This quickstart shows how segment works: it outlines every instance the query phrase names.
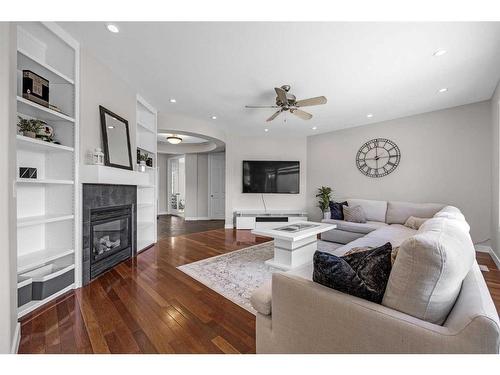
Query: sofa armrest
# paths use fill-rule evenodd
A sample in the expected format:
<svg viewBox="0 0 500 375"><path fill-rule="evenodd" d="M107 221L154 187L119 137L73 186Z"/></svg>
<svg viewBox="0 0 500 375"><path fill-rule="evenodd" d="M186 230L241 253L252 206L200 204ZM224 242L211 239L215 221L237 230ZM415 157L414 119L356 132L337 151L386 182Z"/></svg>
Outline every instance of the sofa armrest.
<svg viewBox="0 0 500 375"><path fill-rule="evenodd" d="M450 328L429 323L381 305L339 292L303 278L284 273L274 273L272 285L272 311L270 331L264 334L257 329L257 335L262 338L258 344L258 352L301 353L498 353L498 337L494 334L484 337L485 332L495 330L488 318L476 317L460 330L451 330Z"/></svg>

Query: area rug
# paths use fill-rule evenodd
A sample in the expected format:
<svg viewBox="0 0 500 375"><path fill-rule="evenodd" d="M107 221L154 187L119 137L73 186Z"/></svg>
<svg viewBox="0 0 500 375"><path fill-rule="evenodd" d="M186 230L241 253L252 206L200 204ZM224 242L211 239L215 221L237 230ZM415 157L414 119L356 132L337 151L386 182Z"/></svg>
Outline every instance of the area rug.
<svg viewBox="0 0 500 375"><path fill-rule="evenodd" d="M272 258L274 245L271 241L199 261L177 267L181 271L255 315L256 312L251 305L250 298L254 290L272 277L272 273L279 271L279 269L266 265L265 261ZM340 245L318 241L318 249L322 251L334 250Z"/></svg>

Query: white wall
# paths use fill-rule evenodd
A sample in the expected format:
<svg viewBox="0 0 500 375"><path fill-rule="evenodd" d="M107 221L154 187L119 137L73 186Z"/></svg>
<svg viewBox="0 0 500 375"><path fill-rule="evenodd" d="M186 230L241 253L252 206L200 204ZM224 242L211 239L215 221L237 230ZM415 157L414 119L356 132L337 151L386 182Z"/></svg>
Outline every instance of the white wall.
<svg viewBox="0 0 500 375"><path fill-rule="evenodd" d="M119 78L114 72L101 63L85 49L83 47L80 54L81 58L80 113L80 160L82 165L88 162L88 152L93 150L97 147L103 148L102 142L99 105L101 105L120 116L128 121L131 145L131 149L133 164L135 167L136 159L136 91Z"/></svg>
<svg viewBox="0 0 500 375"><path fill-rule="evenodd" d="M242 194L242 160L291 160L300 161L300 194L264 194L265 199L268 210L306 210L306 183L307 167L306 158L307 154L306 147L307 143L306 138L286 137L264 134L259 137L244 137L228 134L226 142L226 227L233 227L233 214L235 210L244 209L264 209L261 198L261 194Z"/></svg>
<svg viewBox="0 0 500 375"><path fill-rule="evenodd" d="M159 205L158 210L159 214L167 213L168 209L168 159L171 154L157 154L158 179L158 195Z"/></svg>
<svg viewBox="0 0 500 375"><path fill-rule="evenodd" d="M436 202L454 205L461 209L471 225L471 236L476 243L490 238L491 174L491 111L489 102L482 102L395 120L308 137L307 207L312 219L319 219L322 213L316 207L315 190L320 186L325 185L333 187L336 198L354 197L359 198L421 202ZM360 146L368 140L379 137L391 139L399 146L402 155L400 164L394 172L382 178L369 178L360 173L356 168L355 157Z"/></svg>
<svg viewBox="0 0 500 375"><path fill-rule="evenodd" d="M192 219L208 219L208 154L185 154L185 176L186 180L185 217L187 220Z"/></svg>
<svg viewBox="0 0 500 375"><path fill-rule="evenodd" d="M500 188L499 184L500 174L500 155L499 151L500 135L500 81L496 88L496 90L491 100L491 115L492 137L491 135L492 143L492 173L491 171L492 178L491 201L492 211L491 218L492 248L500 258L500 227L499 220Z"/></svg>
<svg viewBox="0 0 500 375"><path fill-rule="evenodd" d="M16 350L16 338L15 334L17 322L17 261L16 238L16 202L14 198L12 182L15 178L15 164L16 104L15 100L16 94L16 27L10 23L0 22L0 128L2 132L0 139L0 195L0 240L2 244L0 252L0 353L9 353L12 349Z"/></svg>

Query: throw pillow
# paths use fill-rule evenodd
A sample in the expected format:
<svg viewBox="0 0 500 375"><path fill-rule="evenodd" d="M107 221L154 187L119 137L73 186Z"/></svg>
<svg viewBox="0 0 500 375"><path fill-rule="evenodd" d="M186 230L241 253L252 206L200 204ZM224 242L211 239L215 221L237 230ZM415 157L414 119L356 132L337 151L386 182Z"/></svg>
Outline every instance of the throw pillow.
<svg viewBox="0 0 500 375"><path fill-rule="evenodd" d="M344 221L345 220L346 221L358 223L366 223L366 215L362 207L360 206L349 207L347 206L343 206Z"/></svg>
<svg viewBox="0 0 500 375"><path fill-rule="evenodd" d="M344 220L344 216L342 207L343 205L347 206L348 205L347 201L343 202L338 202L330 201L329 204L330 209L331 213L331 219L340 220Z"/></svg>
<svg viewBox="0 0 500 375"><path fill-rule="evenodd" d="M367 251L374 249L374 247L369 246L366 246L362 247L354 247L345 253L343 256L350 255L356 253Z"/></svg>
<svg viewBox="0 0 500 375"><path fill-rule="evenodd" d="M372 250L351 254L346 256L340 257L327 253L316 251L313 258L313 281L341 292L356 296L377 303L382 301L389 277L391 269L391 253L392 247L390 243L386 244L378 248Z"/></svg>
<svg viewBox="0 0 500 375"><path fill-rule="evenodd" d="M412 229L418 230L423 223L429 219L427 218L420 218L418 217L410 216L403 225Z"/></svg>
<svg viewBox="0 0 500 375"><path fill-rule="evenodd" d="M395 261L398 254L399 248L399 246L395 247L394 247L391 252L391 266L393 266Z"/></svg>

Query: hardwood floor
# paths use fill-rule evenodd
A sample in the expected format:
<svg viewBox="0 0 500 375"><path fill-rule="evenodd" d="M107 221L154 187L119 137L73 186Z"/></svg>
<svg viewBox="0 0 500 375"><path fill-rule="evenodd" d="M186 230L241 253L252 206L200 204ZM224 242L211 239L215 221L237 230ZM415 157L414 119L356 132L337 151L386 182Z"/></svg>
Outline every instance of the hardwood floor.
<svg viewBox="0 0 500 375"><path fill-rule="evenodd" d="M22 321L22 334L19 353L255 353L255 316L176 269L177 266L267 241L268 239L254 236L248 231L218 229L199 233L194 233L160 239L157 245L139 254L137 258L120 264L85 287L69 293L47 306L26 316ZM478 253L479 263L489 266L490 272L483 273L498 310L500 311L500 273L488 254Z"/></svg>
<svg viewBox="0 0 500 375"><path fill-rule="evenodd" d="M270 239L253 236L249 231L242 231L218 229L210 231L160 239L157 245L139 254L136 259L124 262L86 286L62 297L50 305L23 318L21 330L22 334L19 353L255 353L255 316L176 269L177 266L264 242Z"/></svg>
<svg viewBox="0 0 500 375"><path fill-rule="evenodd" d="M190 221L186 221L180 217L172 215L161 215L158 219L158 238L174 237L180 235L201 232L216 229L220 229L224 228L225 220L210 220Z"/></svg>

